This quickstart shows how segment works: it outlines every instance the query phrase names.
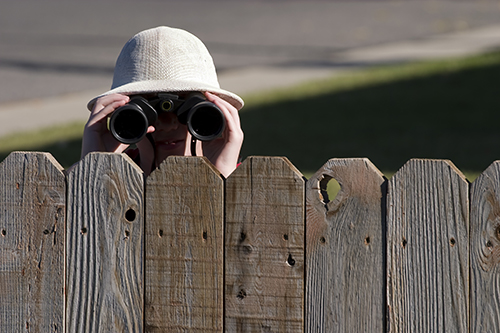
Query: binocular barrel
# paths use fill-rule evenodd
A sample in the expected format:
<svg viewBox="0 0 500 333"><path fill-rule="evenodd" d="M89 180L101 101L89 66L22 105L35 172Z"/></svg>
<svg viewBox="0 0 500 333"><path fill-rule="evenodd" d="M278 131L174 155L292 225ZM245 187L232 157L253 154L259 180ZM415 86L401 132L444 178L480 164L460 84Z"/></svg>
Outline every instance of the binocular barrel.
<svg viewBox="0 0 500 333"><path fill-rule="evenodd" d="M223 113L214 103L207 101L203 101L196 104L189 110L185 121L189 131L193 137L201 141L210 141L221 136L226 124L226 121ZM182 116L180 121L183 122Z"/></svg>
<svg viewBox="0 0 500 333"><path fill-rule="evenodd" d="M163 106L168 105L174 106L175 102L167 100L157 100L153 103L151 103L143 97L135 97L127 104L115 110L110 118L109 127L112 134L118 141L127 144L133 144L138 142L143 139L146 134L149 126L154 126L158 118L159 112L174 112L178 118L179 122L187 126L188 130L193 137L201 141L209 141L220 137L226 125L226 121L222 112L215 104L204 99L199 94L184 101L178 108L167 109Z"/></svg>
<svg viewBox="0 0 500 333"><path fill-rule="evenodd" d="M131 102L115 110L110 119L109 126L110 131L115 138L120 142L127 144L133 144L138 142L144 138L147 133L147 128L157 120L157 114L154 109L150 110L141 106L142 103L135 103L132 100Z"/></svg>

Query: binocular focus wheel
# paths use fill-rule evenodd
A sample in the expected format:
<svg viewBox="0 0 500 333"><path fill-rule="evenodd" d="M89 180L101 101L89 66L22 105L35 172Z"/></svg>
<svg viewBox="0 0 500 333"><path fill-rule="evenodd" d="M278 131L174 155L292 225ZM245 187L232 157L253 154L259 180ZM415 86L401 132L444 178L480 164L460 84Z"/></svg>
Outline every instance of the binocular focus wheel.
<svg viewBox="0 0 500 333"><path fill-rule="evenodd" d="M170 100L164 100L161 105L161 109L164 111L171 111L173 109L174 105L174 103Z"/></svg>

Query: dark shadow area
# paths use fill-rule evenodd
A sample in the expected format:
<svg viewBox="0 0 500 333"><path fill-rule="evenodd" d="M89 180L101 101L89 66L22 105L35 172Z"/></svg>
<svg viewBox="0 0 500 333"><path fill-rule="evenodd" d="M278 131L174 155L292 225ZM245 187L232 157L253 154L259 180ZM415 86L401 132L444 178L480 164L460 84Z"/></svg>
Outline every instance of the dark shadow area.
<svg viewBox="0 0 500 333"><path fill-rule="evenodd" d="M55 142L51 144L38 146L30 149L14 149L20 151L26 151L47 152L51 153L60 164L66 169L72 165L80 160L81 149L82 141L80 137L79 139L75 139ZM3 161L11 152L0 152L0 161Z"/></svg>
<svg viewBox="0 0 500 333"><path fill-rule="evenodd" d="M114 68L109 66L102 66L79 64L74 64L52 63L22 60L8 59L0 59L0 68L6 68L10 69L14 68L32 72L48 72L69 73L73 74L98 75L108 77L113 75Z"/></svg>
<svg viewBox="0 0 500 333"><path fill-rule="evenodd" d="M481 172L492 162L500 157L500 104L498 81L500 74L500 64L473 69L404 80L341 92L325 94L320 96L256 107L247 106L241 114L245 138L242 156L257 155L287 156L294 165L302 171L315 172L330 158L367 157L381 170L396 171L410 158L432 158L449 159L463 171Z"/></svg>
<svg viewBox="0 0 500 333"><path fill-rule="evenodd" d="M294 58L299 57L308 59L313 58L328 59L332 53L345 50L347 48L342 48L327 46L318 46L310 45L306 47L302 45L289 45L277 44L273 45L267 44L229 43L208 41L206 44L209 50L213 50L216 52L233 55L261 55L284 56Z"/></svg>

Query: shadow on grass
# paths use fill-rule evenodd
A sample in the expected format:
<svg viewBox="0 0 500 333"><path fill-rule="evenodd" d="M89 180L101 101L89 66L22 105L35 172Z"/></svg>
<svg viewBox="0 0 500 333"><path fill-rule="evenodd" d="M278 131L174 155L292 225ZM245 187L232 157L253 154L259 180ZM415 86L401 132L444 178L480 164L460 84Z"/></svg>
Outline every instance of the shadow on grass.
<svg viewBox="0 0 500 333"><path fill-rule="evenodd" d="M449 159L462 171L481 172L500 156L500 98L498 81L500 77L500 64L454 72L403 80L340 92L327 93L315 97L254 107L248 105L241 114L245 140L242 156L257 155L286 156L302 172L316 172L329 158L367 157L381 170L396 171L410 158L432 158Z"/></svg>
<svg viewBox="0 0 500 333"><path fill-rule="evenodd" d="M47 152L51 153L62 166L66 169L75 163L79 161L80 157L82 140L80 138L75 139L63 140L46 145L34 146L27 149L20 148L14 150L23 151L28 151ZM0 161L2 161L11 153L2 151L0 154Z"/></svg>

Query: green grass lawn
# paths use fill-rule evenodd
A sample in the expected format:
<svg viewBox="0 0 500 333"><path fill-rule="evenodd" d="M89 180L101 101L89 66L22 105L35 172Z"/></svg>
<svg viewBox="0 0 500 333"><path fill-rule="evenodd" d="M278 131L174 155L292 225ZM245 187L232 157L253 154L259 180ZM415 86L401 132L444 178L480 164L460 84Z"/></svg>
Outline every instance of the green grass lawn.
<svg viewBox="0 0 500 333"><path fill-rule="evenodd" d="M13 151L33 151L50 152L58 161L65 168L69 167L80 159L82 136L83 130L85 123L81 122L75 122L64 125L47 128L35 131L15 134L0 138L0 160L4 159Z"/></svg>
<svg viewBox="0 0 500 333"><path fill-rule="evenodd" d="M244 97L246 105L241 112L242 124L246 136L241 156L259 155L286 156L307 178L331 158L367 157L389 177L411 158L434 158L449 159L472 180L500 155L500 96L499 92L500 68L500 51L487 54L464 58L371 68L325 80L312 82L291 88L267 92ZM50 151L63 166L67 167L79 160L83 122L32 133L23 133L0 139L0 158L4 158L13 150Z"/></svg>

